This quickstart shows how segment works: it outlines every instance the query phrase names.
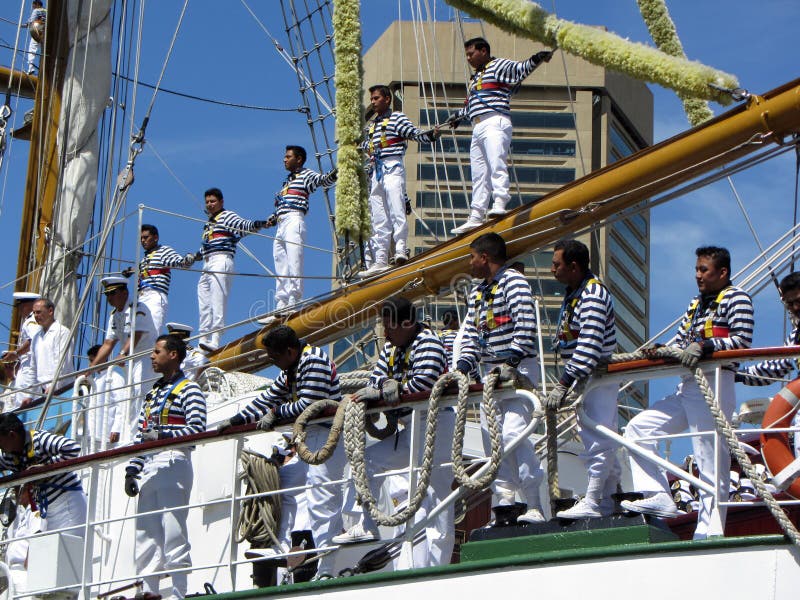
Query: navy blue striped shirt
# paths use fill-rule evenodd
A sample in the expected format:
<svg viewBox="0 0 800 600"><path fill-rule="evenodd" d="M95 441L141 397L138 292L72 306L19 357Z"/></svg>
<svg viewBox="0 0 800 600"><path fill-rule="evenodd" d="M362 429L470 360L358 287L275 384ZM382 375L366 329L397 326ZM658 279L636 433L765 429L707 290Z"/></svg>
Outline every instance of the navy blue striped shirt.
<svg viewBox="0 0 800 600"><path fill-rule="evenodd" d="M676 334L667 344L683 349L695 340L701 342L708 351L716 351L749 348L752 342L754 323L754 312L751 297L738 287L730 286L725 293L720 303L716 303L717 294L711 294L704 297L699 295L692 301L683 317Z"/></svg>
<svg viewBox="0 0 800 600"><path fill-rule="evenodd" d="M258 230L254 221L242 218L232 211L224 210L210 217L203 228L201 252L204 258L216 253L235 255L237 242L247 234Z"/></svg>
<svg viewBox="0 0 800 600"><path fill-rule="evenodd" d="M341 398L339 379L335 366L326 353L321 348L304 345L296 367L282 371L269 387L265 390L249 405L240 411L233 419L242 418L247 422L255 422L272 409L278 419L292 419L297 417L311 404L319 400L328 399L339 402Z"/></svg>
<svg viewBox="0 0 800 600"><path fill-rule="evenodd" d="M784 358L765 360L742 369L737 375L737 380L741 380L742 383L752 386L763 386L771 384L776 380L786 378L793 371L798 368L798 359L791 357ZM792 346L797 345L800 340L800 328L795 326L785 342L784 346Z"/></svg>
<svg viewBox="0 0 800 600"><path fill-rule="evenodd" d="M444 345L440 337L429 328L419 325L419 332L407 347L403 348L396 347L387 341L384 345L370 379L370 385L374 388L380 388L384 381L391 378L401 383L401 393L412 393L425 391L431 389L436 381L447 369L447 357Z"/></svg>
<svg viewBox="0 0 800 600"><path fill-rule="evenodd" d="M27 437L23 453L19 455L2 451L0 455L0 469L18 473L30 467L41 465L51 465L69 459L78 457L80 453L80 445L74 440L44 431L31 430L26 432ZM47 503L51 503L68 490L82 490L82 485L77 475L71 471L38 480L33 484L39 488L39 494L44 494Z"/></svg>
<svg viewBox="0 0 800 600"><path fill-rule="evenodd" d="M290 174L275 197L276 214L280 216L293 211L299 211L305 214L309 209L308 197L319 187L328 188L336 182L336 171L333 170L323 175L304 167L298 172Z"/></svg>
<svg viewBox="0 0 800 600"><path fill-rule="evenodd" d="M146 396L139 414L137 432L133 443L140 443L142 434L146 429L154 428L159 431L159 439L176 438L206 431L206 400L199 386L194 382L187 379L182 371L178 371L174 377L168 380L163 377L156 381L152 389ZM128 464L140 472L144 465L144 457L136 457Z"/></svg>
<svg viewBox="0 0 800 600"><path fill-rule="evenodd" d="M361 145L361 149L366 152L370 159L394 157L403 157L407 148L407 140L414 140L420 142L433 142L429 132L425 132L415 126L404 113L397 111L387 111L381 115L376 116L369 121L364 131L364 140Z"/></svg>
<svg viewBox="0 0 800 600"><path fill-rule="evenodd" d="M536 342L537 322L530 285L524 276L514 269L502 268L493 279L488 281L484 280L474 287L470 295L467 313L465 318L460 360L467 360L470 364L470 370L474 369L479 361L491 364L500 364L510 357L521 358L536 356Z"/></svg>
<svg viewBox="0 0 800 600"><path fill-rule="evenodd" d="M561 382L569 386L575 379L584 379L592 374L601 358L608 358L616 348L616 330L613 300L608 290L589 273L582 284L566 296L563 302L558 327L558 349L561 357L565 364Z"/></svg>
<svg viewBox="0 0 800 600"><path fill-rule="evenodd" d="M171 279L171 267L175 267L182 266L184 258L168 245L158 245L146 252L142 260L139 265L139 290L148 289L152 289L168 295Z"/></svg>
<svg viewBox="0 0 800 600"><path fill-rule="evenodd" d="M535 55L525 61L519 62L501 58L492 58L483 68L478 70L472 75L468 87L468 94L464 107L457 113L457 117L466 117L472 120L479 116L497 113L505 115L510 115L510 96L516 91L516 87L540 64Z"/></svg>

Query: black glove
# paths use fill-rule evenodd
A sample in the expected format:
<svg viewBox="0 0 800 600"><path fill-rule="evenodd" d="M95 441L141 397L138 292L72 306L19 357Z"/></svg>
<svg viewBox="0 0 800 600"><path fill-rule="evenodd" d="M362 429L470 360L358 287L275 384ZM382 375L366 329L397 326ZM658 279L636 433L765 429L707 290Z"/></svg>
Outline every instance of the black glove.
<svg viewBox="0 0 800 600"><path fill-rule="evenodd" d="M268 217L268 218L266 222L266 227L272 227L278 224L278 218L277 214L273 214Z"/></svg>
<svg viewBox="0 0 800 600"><path fill-rule="evenodd" d="M201 261L203 260L203 256L202 251L197 251L195 254L195 261Z"/></svg>
<svg viewBox="0 0 800 600"><path fill-rule="evenodd" d="M187 253L183 258L181 265L185 268L191 267L197 259L195 253Z"/></svg>
<svg viewBox="0 0 800 600"><path fill-rule="evenodd" d="M540 64L543 62L549 62L554 54L554 49L549 51L541 51L536 53L531 57L536 65Z"/></svg>
<svg viewBox="0 0 800 600"><path fill-rule="evenodd" d="M265 220L258 220L254 221L254 227L257 229L262 229L267 227L267 221Z"/></svg>
<svg viewBox="0 0 800 600"><path fill-rule="evenodd" d="M734 381L737 383L745 383L746 380L744 374L737 372L736 372L734 376Z"/></svg>
<svg viewBox="0 0 800 600"><path fill-rule="evenodd" d="M139 478L138 471L133 467L126 467L126 472L124 486L125 493L130 497L134 497L138 495L139 491L139 487L137 481Z"/></svg>
<svg viewBox="0 0 800 600"><path fill-rule="evenodd" d="M216 429L217 431L222 432L229 428L233 426L237 426L242 425L246 422L243 416L235 415L228 419L223 420L217 424Z"/></svg>
<svg viewBox="0 0 800 600"><path fill-rule="evenodd" d="M458 116L457 114L453 114L447 119L446 123L453 129L457 129L461 122L464 117Z"/></svg>
<svg viewBox="0 0 800 600"><path fill-rule="evenodd" d="M121 271L121 275L127 278L131 277L135 271L132 267L129 267Z"/></svg>
<svg viewBox="0 0 800 600"><path fill-rule="evenodd" d="M406 197L405 200L405 214L409 216L412 212L412 206L410 201L408 197Z"/></svg>
<svg viewBox="0 0 800 600"><path fill-rule="evenodd" d="M691 344L681 351L680 361L681 365L692 371L696 368L700 359L703 355L703 346L698 342L692 342Z"/></svg>
<svg viewBox="0 0 800 600"><path fill-rule="evenodd" d="M469 362L463 359L459 359L457 362L456 369L461 372L465 375L469 376L471 370L471 366Z"/></svg>
<svg viewBox="0 0 800 600"><path fill-rule="evenodd" d="M337 181L338 177L338 168L334 168L330 173L330 175L333 181Z"/></svg>

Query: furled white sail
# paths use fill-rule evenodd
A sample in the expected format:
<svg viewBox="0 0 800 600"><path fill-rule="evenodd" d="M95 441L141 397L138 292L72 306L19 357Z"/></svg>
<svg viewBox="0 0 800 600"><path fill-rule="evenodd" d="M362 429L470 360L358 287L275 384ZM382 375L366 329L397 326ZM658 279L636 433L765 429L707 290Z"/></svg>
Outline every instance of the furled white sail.
<svg viewBox="0 0 800 600"><path fill-rule="evenodd" d="M55 301L59 320L68 324L74 320L77 301L77 282L76 271L79 261L79 255L66 251L80 247L84 240L91 218L97 184L98 160L98 124L108 101L111 76L111 0L69 0L67 9L69 46L68 58L65 66L62 111L58 135L59 151L62 161L62 174L50 234L47 265L43 272L41 290Z"/></svg>

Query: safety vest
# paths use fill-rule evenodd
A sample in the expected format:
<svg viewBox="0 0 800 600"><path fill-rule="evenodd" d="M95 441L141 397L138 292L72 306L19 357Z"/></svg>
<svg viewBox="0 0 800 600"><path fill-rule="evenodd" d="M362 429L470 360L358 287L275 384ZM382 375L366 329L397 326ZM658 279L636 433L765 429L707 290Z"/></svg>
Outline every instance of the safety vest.
<svg viewBox="0 0 800 600"><path fill-rule="evenodd" d="M167 267L163 268L149 268L149 254L140 264L139 272L139 276L140 280L159 275L167 275L171 273L171 269ZM154 252L158 249L156 248L151 251L151 253Z"/></svg>
<svg viewBox="0 0 800 600"><path fill-rule="evenodd" d="M499 316L495 317L493 310L493 304L496 293L499 287L499 282L495 282L491 288L485 302L486 310L486 329L492 330L499 326L511 322L511 316ZM480 328L480 317L481 309L484 304L483 299L483 291L479 288L475 297L475 326L478 331Z"/></svg>
<svg viewBox="0 0 800 600"><path fill-rule="evenodd" d="M494 90L498 89L507 90L511 89L512 85L501 82L491 82L483 83L483 76L485 72L492 64L497 59L492 59L481 70L476 73L477 78L470 91Z"/></svg>
<svg viewBox="0 0 800 600"><path fill-rule="evenodd" d="M719 338L724 338L729 337L729 327L713 326L713 320L721 303L728 291L732 289L732 286L728 286L719 292L716 297L709 306L709 315L703 327L702 334L702 339ZM685 332L691 334L694 328L695 316L700 305L701 298L695 298L692 302L687 312L686 322L683 328Z"/></svg>
<svg viewBox="0 0 800 600"><path fill-rule="evenodd" d="M396 137L388 138L386 134L386 130L390 121L391 116L381 120L381 132L379 145L381 149L404 142L402 137ZM368 132L368 151L370 155L374 154L375 147L374 140L374 134L377 124L377 120L373 120L370 124Z"/></svg>
<svg viewBox="0 0 800 600"><path fill-rule="evenodd" d="M209 216L209 221L205 224L203 234L203 240L207 242L213 239L218 239L222 238L235 237L233 233L227 230L219 232L213 232L213 228L212 225L215 225L217 217L223 211L221 211L210 217Z"/></svg>
<svg viewBox="0 0 800 600"><path fill-rule="evenodd" d="M184 425L186 422L184 415L170 417L170 409L175 400L190 381L188 378L184 377L183 379L175 383L165 397L161 405L156 411L158 414L158 425ZM154 389L147 393L145 400L145 404L143 425L143 429L147 429L150 424L151 413L154 407Z"/></svg>
<svg viewBox="0 0 800 600"><path fill-rule="evenodd" d="M574 330L570 329L569 325L580 297L584 289L589 285L593 284L604 285L597 279L593 277L586 280L580 289L569 302L565 300L560 317L560 325L558 335L558 339L565 342L569 342L578 338L581 330Z"/></svg>

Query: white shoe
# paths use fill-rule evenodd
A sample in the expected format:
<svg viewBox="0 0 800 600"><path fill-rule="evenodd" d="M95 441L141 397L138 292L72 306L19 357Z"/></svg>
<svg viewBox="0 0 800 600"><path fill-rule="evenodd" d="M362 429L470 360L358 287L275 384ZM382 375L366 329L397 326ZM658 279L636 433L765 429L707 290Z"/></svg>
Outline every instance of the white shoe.
<svg viewBox="0 0 800 600"><path fill-rule="evenodd" d="M376 263L367 269L358 272L358 278L368 278L386 271L390 268L387 264Z"/></svg>
<svg viewBox="0 0 800 600"><path fill-rule="evenodd" d="M465 223L450 230L453 235L458 235L469 232L483 225L483 221L476 220L470 217Z"/></svg>
<svg viewBox="0 0 800 600"><path fill-rule="evenodd" d="M590 501L585 498L581 498L573 507L565 510L558 511L556 514L557 517L563 519L579 519L600 518L602 515L598 505Z"/></svg>
<svg viewBox="0 0 800 600"><path fill-rule="evenodd" d="M279 315L272 314L262 318L257 319L257 323L266 326L271 325L279 321Z"/></svg>
<svg viewBox="0 0 800 600"><path fill-rule="evenodd" d="M523 514L517 517L517 521L532 524L545 522L546 520L540 509L536 508L530 508Z"/></svg>
<svg viewBox="0 0 800 600"><path fill-rule="evenodd" d="M487 215L489 217L495 217L502 216L508 213L509 211L505 209L504 203L502 203L495 201L492 207L488 210Z"/></svg>
<svg viewBox="0 0 800 600"><path fill-rule="evenodd" d="M621 508L628 511L665 518L672 518L680 514L672 498L668 493L660 492L649 497L635 501L625 500L620 503Z"/></svg>
<svg viewBox="0 0 800 600"><path fill-rule="evenodd" d="M357 523L347 531L344 533L333 537L332 542L338 545L342 545L366 542L380 540L378 532L366 531L361 523Z"/></svg>

